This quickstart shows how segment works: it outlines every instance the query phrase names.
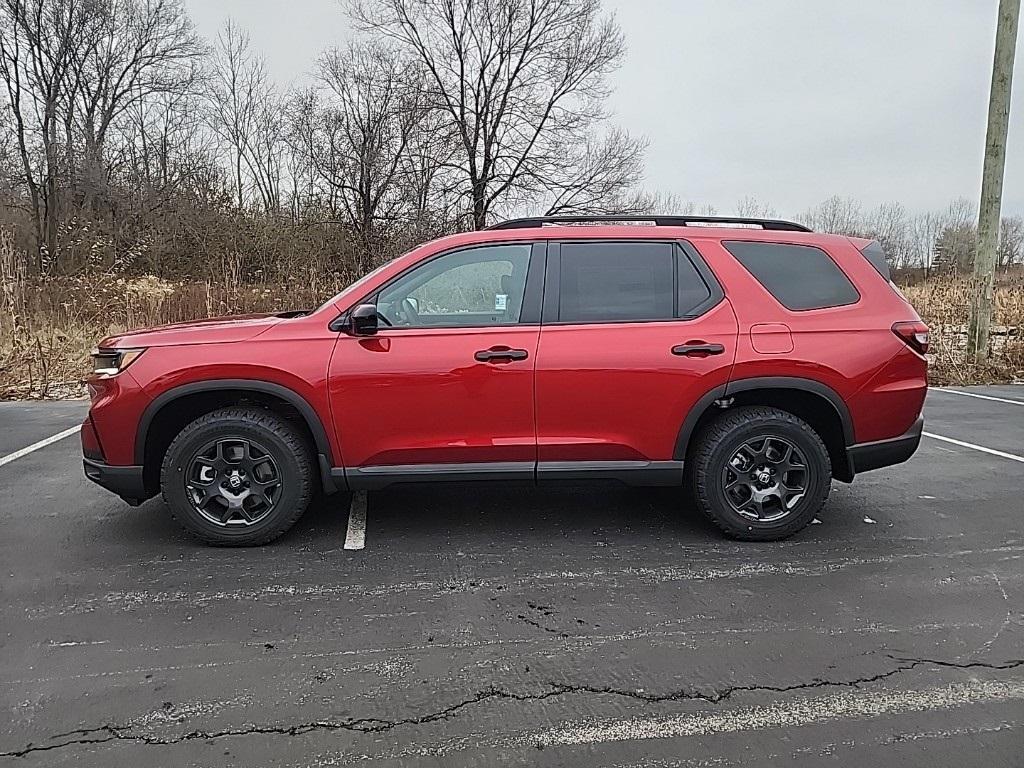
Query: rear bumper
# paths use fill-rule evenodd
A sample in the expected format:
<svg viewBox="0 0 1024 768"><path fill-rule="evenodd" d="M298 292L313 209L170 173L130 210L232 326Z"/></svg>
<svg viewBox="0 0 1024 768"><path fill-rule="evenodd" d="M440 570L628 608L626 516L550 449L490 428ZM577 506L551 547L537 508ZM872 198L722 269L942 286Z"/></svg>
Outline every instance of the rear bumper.
<svg viewBox="0 0 1024 768"><path fill-rule="evenodd" d="M855 474L905 462L916 452L922 436L924 421L922 414L907 432L896 438L854 445L847 448L847 454L851 471Z"/></svg>
<svg viewBox="0 0 1024 768"><path fill-rule="evenodd" d="M100 461L84 457L83 464L86 477L106 489L116 494L130 504L136 505L153 495L145 490L142 466L112 466Z"/></svg>

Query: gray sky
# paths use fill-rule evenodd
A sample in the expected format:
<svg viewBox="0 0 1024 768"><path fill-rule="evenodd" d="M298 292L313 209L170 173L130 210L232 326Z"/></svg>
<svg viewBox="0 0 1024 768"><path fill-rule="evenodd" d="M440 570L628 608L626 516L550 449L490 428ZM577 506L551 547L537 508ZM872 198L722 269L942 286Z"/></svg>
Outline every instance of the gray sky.
<svg viewBox="0 0 1024 768"><path fill-rule="evenodd" d="M795 214L833 194L858 198L867 206L895 200L915 211L943 207L955 197L978 198L998 0L603 0L625 32L629 54L612 81L615 91L609 102L615 123L649 139L646 186L728 212L747 194L774 205L782 215ZM229 15L246 28L281 86L306 79L317 52L344 41L353 31L336 0L185 0L199 31L210 38ZM1018 50L1007 159L1004 213L1024 214L1024 50Z"/></svg>

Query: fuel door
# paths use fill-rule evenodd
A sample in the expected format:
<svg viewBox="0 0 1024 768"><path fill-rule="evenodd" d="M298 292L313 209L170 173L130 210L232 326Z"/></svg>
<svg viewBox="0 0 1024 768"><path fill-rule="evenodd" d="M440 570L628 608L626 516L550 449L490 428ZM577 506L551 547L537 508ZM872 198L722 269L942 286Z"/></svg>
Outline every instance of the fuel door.
<svg viewBox="0 0 1024 768"><path fill-rule="evenodd" d="M792 352L794 347L791 329L784 323L762 323L751 326L750 331L750 338L752 347L758 354L786 354Z"/></svg>

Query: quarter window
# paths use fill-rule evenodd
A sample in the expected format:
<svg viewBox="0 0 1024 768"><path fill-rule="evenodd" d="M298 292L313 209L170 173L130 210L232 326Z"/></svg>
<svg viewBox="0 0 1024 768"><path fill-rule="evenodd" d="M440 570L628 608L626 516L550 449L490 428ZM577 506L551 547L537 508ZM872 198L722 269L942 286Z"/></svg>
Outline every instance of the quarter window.
<svg viewBox="0 0 1024 768"><path fill-rule="evenodd" d="M706 303L712 296L712 291L681 247L676 246L677 276L678 315L683 318L692 317L699 313L702 308L706 308Z"/></svg>
<svg viewBox="0 0 1024 768"><path fill-rule="evenodd" d="M520 322L531 249L531 244L510 244L481 247L452 252L431 260L403 275L380 292L377 299L378 314L386 326L405 327L461 327L506 325Z"/></svg>
<svg viewBox="0 0 1024 768"><path fill-rule="evenodd" d="M778 243L730 241L722 244L785 308L792 310L808 310L842 306L856 303L860 297L855 287L826 252L817 247Z"/></svg>

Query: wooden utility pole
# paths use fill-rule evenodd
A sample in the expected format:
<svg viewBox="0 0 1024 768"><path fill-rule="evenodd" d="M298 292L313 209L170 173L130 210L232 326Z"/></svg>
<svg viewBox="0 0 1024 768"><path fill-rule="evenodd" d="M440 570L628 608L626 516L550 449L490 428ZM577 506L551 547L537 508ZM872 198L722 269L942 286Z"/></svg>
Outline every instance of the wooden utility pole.
<svg viewBox="0 0 1024 768"><path fill-rule="evenodd" d="M1000 0L999 5L989 109L978 227L978 245L974 269L975 291L971 311L968 339L968 351L980 363L988 354L989 330L992 313L994 277L1000 229L1001 205L1013 68L1020 10L1021 0Z"/></svg>

